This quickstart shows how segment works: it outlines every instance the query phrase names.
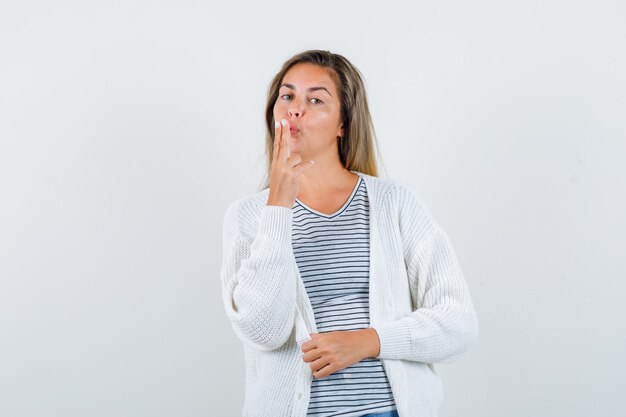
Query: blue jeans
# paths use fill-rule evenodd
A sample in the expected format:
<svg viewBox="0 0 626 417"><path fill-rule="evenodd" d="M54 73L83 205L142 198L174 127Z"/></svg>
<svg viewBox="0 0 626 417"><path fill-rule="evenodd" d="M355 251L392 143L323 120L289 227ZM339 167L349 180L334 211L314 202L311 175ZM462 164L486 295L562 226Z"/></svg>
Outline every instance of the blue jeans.
<svg viewBox="0 0 626 417"><path fill-rule="evenodd" d="M392 411L391 411L380 413L373 413L362 416L363 417L399 417L398 411L394 410Z"/></svg>

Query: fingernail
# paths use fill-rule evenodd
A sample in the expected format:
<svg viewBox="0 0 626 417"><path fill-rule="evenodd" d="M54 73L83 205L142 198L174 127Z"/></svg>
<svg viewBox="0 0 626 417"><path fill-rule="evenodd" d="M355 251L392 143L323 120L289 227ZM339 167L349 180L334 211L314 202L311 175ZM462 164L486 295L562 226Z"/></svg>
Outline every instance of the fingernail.
<svg viewBox="0 0 626 417"><path fill-rule="evenodd" d="M277 120L275 123L275 127L277 128L280 127L280 124Z"/></svg>
<svg viewBox="0 0 626 417"><path fill-rule="evenodd" d="M285 126L287 125L287 120L286 119L282 119L282 123L284 127Z"/></svg>

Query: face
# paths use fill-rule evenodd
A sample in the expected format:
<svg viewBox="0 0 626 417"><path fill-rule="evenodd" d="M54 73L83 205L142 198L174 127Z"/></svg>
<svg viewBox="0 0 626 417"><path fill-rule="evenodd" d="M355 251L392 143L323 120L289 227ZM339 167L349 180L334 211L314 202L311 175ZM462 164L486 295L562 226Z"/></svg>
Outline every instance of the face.
<svg viewBox="0 0 626 417"><path fill-rule="evenodd" d="M275 121L286 119L289 123L292 138L290 144L291 152L300 154L304 158L337 157L337 137L343 135L340 113L340 104L337 90L334 82L325 68L309 63L300 63L293 66L284 76L279 90L279 94L273 110Z"/></svg>

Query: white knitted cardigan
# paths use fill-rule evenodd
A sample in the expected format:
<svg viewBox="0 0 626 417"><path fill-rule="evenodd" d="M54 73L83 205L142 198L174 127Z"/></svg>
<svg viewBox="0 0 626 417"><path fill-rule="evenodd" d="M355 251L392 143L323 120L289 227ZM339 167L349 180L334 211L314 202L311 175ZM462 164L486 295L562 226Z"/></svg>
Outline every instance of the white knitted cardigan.
<svg viewBox="0 0 626 417"><path fill-rule="evenodd" d="M470 293L449 238L436 222L419 195L401 181L371 176L357 171L351 171L364 178L370 206L370 326L377 331L380 342L380 352L378 356L387 374L400 417L436 417L443 398L443 386L432 363L450 363L462 357L477 337L478 323ZM266 205L269 192L267 188L250 196L239 198L226 209L223 226L223 260L221 278L224 307L236 334L243 341L246 364L246 383L243 417L306 417L312 377L310 365L302 360L301 343L317 330L312 309L292 251L292 208Z"/></svg>

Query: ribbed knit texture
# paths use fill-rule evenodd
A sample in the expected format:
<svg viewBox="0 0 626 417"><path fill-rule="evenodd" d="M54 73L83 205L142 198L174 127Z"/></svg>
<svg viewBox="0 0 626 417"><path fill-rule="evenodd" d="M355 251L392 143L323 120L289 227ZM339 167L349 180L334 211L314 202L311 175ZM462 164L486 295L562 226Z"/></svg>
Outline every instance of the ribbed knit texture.
<svg viewBox="0 0 626 417"><path fill-rule="evenodd" d="M468 288L449 238L435 221L420 197L402 182L375 177L355 171L364 181L368 192L370 237L369 292L370 326L377 331L380 341L380 359L389 381L400 417L436 417L443 397L443 389L433 363L449 363L462 357L477 337L478 323ZM310 333L318 332L311 303L302 280L292 246L293 208L266 205L269 189L250 195L240 198L229 206L225 212L223 230L223 260L221 275L224 306L235 332L244 344L246 364L246 384L243 416L292 417L306 417L313 377L309 365L302 360L300 346Z"/></svg>

